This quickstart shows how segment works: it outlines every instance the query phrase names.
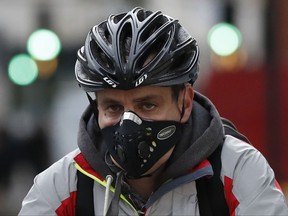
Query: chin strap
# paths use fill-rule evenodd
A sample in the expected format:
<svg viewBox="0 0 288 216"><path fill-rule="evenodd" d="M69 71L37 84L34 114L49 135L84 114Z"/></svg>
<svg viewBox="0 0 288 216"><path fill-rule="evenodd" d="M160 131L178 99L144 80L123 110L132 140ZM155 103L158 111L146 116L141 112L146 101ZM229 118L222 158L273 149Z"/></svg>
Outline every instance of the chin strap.
<svg viewBox="0 0 288 216"><path fill-rule="evenodd" d="M180 119L179 121L180 123L184 115L185 111L185 106L184 106L186 94L186 86L184 89L184 94L182 103L182 107L181 112L178 107L178 109L180 112Z"/></svg>
<svg viewBox="0 0 288 216"><path fill-rule="evenodd" d="M91 96L86 92L86 95L92 108L92 111L95 117L96 119L98 115L97 108L97 104L96 100L93 100Z"/></svg>

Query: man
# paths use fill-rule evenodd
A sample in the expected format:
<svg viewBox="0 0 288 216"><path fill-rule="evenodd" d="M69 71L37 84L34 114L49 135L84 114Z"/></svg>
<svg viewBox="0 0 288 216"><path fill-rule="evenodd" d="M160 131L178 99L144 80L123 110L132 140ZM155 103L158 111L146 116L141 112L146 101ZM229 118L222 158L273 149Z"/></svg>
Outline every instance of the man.
<svg viewBox="0 0 288 216"><path fill-rule="evenodd" d="M69 154L36 177L33 186L24 200L20 215L73 215L77 214L114 215L207 215L209 210L212 216L224 212L231 215L288 215L288 211L284 196L276 181L272 170L264 158L255 148L241 140L229 135L225 136L221 119L212 103L206 98L193 90L193 83L197 79L199 51L197 43L179 23L178 21L159 12L148 11L136 7L131 12L111 16L105 21L95 26L89 31L84 46L79 50L75 70L76 78L81 88L85 90L91 104L83 114L80 124L78 144L79 148ZM222 182L212 190L205 193L202 189L214 188L211 181L214 177ZM215 198L212 202L221 204L210 208L203 196ZM222 165L218 168L209 162L212 156ZM200 183L207 180L208 185L203 187ZM213 155L220 152L218 157Z"/></svg>

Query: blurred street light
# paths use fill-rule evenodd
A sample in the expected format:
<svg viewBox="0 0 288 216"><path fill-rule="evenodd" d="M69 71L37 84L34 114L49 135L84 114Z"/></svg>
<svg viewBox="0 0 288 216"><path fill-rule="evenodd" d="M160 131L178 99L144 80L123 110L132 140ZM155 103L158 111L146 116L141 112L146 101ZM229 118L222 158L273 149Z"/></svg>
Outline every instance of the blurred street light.
<svg viewBox="0 0 288 216"><path fill-rule="evenodd" d="M38 70L36 62L28 55L26 54L16 54L10 61L8 67L8 75L11 81L15 84L23 86L29 85L35 81L38 75Z"/></svg>
<svg viewBox="0 0 288 216"><path fill-rule="evenodd" d="M61 43L59 38L56 33L48 29L38 29L32 33L28 39L27 44L27 48L28 52L34 59L42 61L48 61L53 59L57 57L60 52L61 48Z"/></svg>
<svg viewBox="0 0 288 216"><path fill-rule="evenodd" d="M209 45L213 52L214 52L218 55L223 56L228 56L235 52L240 46L242 41L242 37L240 32L237 27L233 25L226 22L221 22L212 27L208 34L208 41Z"/></svg>

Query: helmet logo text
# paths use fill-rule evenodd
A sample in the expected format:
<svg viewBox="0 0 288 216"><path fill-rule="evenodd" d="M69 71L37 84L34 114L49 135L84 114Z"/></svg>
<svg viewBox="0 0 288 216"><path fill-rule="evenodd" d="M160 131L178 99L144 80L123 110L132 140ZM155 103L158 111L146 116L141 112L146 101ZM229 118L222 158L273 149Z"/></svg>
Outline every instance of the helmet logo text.
<svg viewBox="0 0 288 216"><path fill-rule="evenodd" d="M147 79L148 75L147 77L147 74L145 74L141 76L136 82L135 87L139 86L142 82L143 83L144 80Z"/></svg>
<svg viewBox="0 0 288 216"><path fill-rule="evenodd" d="M114 88L118 87L117 86L114 82L107 77L105 77L102 79Z"/></svg>

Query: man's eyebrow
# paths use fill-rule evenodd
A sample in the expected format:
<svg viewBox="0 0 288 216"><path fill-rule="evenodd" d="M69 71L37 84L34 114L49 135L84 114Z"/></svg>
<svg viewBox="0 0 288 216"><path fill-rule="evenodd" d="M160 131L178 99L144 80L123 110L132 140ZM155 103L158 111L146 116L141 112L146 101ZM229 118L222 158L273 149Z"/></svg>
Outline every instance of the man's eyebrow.
<svg viewBox="0 0 288 216"><path fill-rule="evenodd" d="M100 104L120 104L120 102L115 99L109 98L104 98L104 99L100 101ZM97 102L99 103L99 101Z"/></svg>
<svg viewBox="0 0 288 216"><path fill-rule="evenodd" d="M157 100L158 98L158 100L162 98L162 96L160 95L151 94L153 95L149 95L133 99L133 102L140 102L152 100Z"/></svg>
<svg viewBox="0 0 288 216"><path fill-rule="evenodd" d="M147 101L152 100L159 100L163 97L161 95L151 94L150 95L146 95L142 97L139 97L132 99L133 104L134 103L138 103ZM113 98L108 97L108 98L106 97L104 98L100 101L98 101L98 104L121 104L121 101L118 100Z"/></svg>

